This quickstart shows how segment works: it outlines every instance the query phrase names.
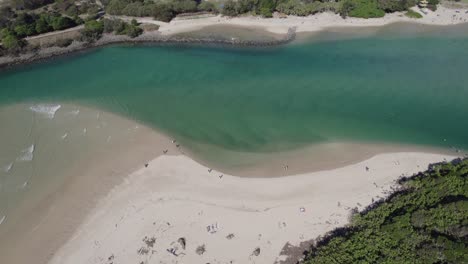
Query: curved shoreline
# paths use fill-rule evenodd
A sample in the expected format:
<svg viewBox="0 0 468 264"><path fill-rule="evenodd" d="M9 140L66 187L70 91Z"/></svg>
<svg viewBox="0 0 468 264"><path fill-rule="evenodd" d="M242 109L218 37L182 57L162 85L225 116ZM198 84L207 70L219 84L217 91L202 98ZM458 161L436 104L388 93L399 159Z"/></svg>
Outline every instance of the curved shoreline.
<svg viewBox="0 0 468 264"><path fill-rule="evenodd" d="M412 19L405 16L403 12L398 12L387 14L381 18L366 19L356 18L341 18L338 14L330 13L322 13L305 17L288 16L287 18L272 18L268 19L250 16L229 18L231 17L214 16L196 19L176 19L168 23L154 20L150 18L135 18L139 23L154 24L160 26L159 31L147 32L136 38L132 39L126 36L118 36L110 34L106 34L99 40L93 43L74 42L70 46L63 48L58 47L42 48L39 52L23 54L17 57L6 56L0 57L0 69L9 68L19 65L25 65L46 60L53 58L76 54L88 50L116 44L189 44L243 46L273 46L287 44L294 40L297 33L314 33L337 27L346 28L381 27L396 23L409 23L433 26L446 26L464 24L468 23L468 9L453 9L440 6L435 13L431 11L421 19ZM232 26L259 29L275 34L283 35L283 38L273 41L228 40L221 38L206 39L196 38L181 38L176 35L201 30L210 26ZM132 17L110 16L126 20L134 19Z"/></svg>
<svg viewBox="0 0 468 264"><path fill-rule="evenodd" d="M131 38L127 36L108 34L104 34L102 38L92 43L87 43L74 41L70 46L62 48L56 46L48 48L41 48L38 53L32 53L22 54L17 57L10 57L12 60L0 61L0 69L11 68L20 65L25 65L62 57L70 56L95 49L113 45L125 44L134 45L140 44L169 45L209 45L222 46L245 47L266 47L283 45L292 42L296 36L296 30L292 26L280 39L267 41L241 40L235 39L229 40L221 38L199 38L172 36L163 35L156 32L147 32L135 38Z"/></svg>
<svg viewBox="0 0 468 264"><path fill-rule="evenodd" d="M136 122L108 113L79 106L79 115L83 115L96 118L96 111L107 117L99 122L106 121L111 129L113 123L124 123L129 127L139 126L135 142L122 142L117 146L112 148L112 155L103 155L107 152L98 152L102 155L92 155L83 160L77 161L73 168L67 168L63 171L68 176L58 189L48 195L31 208L22 206L19 211L25 212L9 231L4 233L0 242L0 262L29 263L47 263L52 255L74 234L75 228L81 225L83 221L95 207L96 203L108 195L111 190L127 184L131 181L133 172L139 169L146 170L143 165L147 162L153 169L152 161L169 159L184 160L180 165L178 161L176 166L171 166L169 171L163 171L160 175L165 175L174 169L186 168L191 171L193 164L204 169L193 171L206 172L208 167L199 164L184 154L185 148L179 148L171 142L171 138ZM272 176L276 175L281 176L298 174L297 169L304 171L303 175L321 175L321 171L307 169L312 161L317 162L311 155L300 155L300 151L292 154L287 160L291 161L304 160L304 162L288 164L292 167L286 171L282 169L283 164L276 159L269 157L271 163L265 163L259 168L264 177L273 172ZM297 176L292 176L269 178L260 178L254 168L234 175L255 176L252 178L234 177L250 186L251 182L263 182L264 186L268 186L269 181L287 183L289 179ZM56 114L56 118L71 117L67 114L73 110L65 103ZM67 140L72 140L74 133L81 131L84 124L77 124L78 131L70 130ZM342 167L346 168L356 166L356 161L351 165L336 164L332 170L342 170L337 168ZM212 175L214 179L219 180L218 176L225 173L215 168ZM99 129L92 129L96 124L94 122L87 125L89 133L96 133ZM452 155L428 154L419 153L423 156L427 155L433 157L448 157ZM34 177L28 188L34 187L41 178ZM41 158L41 145L39 141L36 158ZM170 182L178 177L183 175L176 174L164 183ZM268 193L267 200L278 201ZM358 163L365 162L368 158L364 156ZM162 155L165 149L169 150L169 155ZM29 105L23 105L23 109L29 109ZM25 250L31 254L21 254ZM201 181L207 175L201 175ZM297 182L298 186L307 187ZM13 221L13 216L7 219ZM47 167L54 167L51 163ZM22 248L16 247L20 243ZM393 156L387 153L382 155ZM277 207L272 205L267 208ZM223 193L230 191L226 189ZM303 195L312 194L308 192ZM390 176L400 176L396 174Z"/></svg>
<svg viewBox="0 0 468 264"><path fill-rule="evenodd" d="M49 263L68 263L73 260L82 263L99 263L99 259L110 259L124 263L137 263L154 258L167 263L182 261L190 263L217 261L239 263L270 263L283 261L288 255L282 255L287 245L298 245L347 223L353 207L363 209L374 201L390 194L396 180L402 175L410 175L426 168L429 164L456 157L421 153L388 153L378 155L359 163L337 169L270 179L241 178L229 175L218 176L219 172L212 171L184 156L162 156L151 161L148 166L132 173L123 184L115 187L92 211L70 239L58 250ZM202 244L207 251L201 254L195 252ZM184 247L179 246L180 238L184 238ZM259 255L251 253L260 247ZM146 243L154 239L157 243ZM366 172L367 165L370 169Z"/></svg>

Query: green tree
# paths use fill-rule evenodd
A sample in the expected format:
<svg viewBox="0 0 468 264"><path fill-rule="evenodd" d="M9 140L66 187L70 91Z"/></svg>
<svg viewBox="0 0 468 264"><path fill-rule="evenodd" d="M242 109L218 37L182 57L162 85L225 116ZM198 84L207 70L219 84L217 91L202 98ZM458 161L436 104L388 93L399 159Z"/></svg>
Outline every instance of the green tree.
<svg viewBox="0 0 468 264"><path fill-rule="evenodd" d="M266 7L262 7L260 10L260 14L263 16L261 17L270 18L273 16L272 13L271 9L270 9Z"/></svg>
<svg viewBox="0 0 468 264"><path fill-rule="evenodd" d="M195 1L191 0L173 0L172 3L172 8L173 12L177 13L192 12L196 11L197 9L197 4Z"/></svg>
<svg viewBox="0 0 468 264"><path fill-rule="evenodd" d="M203 1L198 5L197 9L201 11L214 12L218 12L218 10L215 4L211 2L207 1Z"/></svg>
<svg viewBox="0 0 468 264"><path fill-rule="evenodd" d="M416 5L418 1L414 0L378 0L378 7L386 12L390 12L403 11L407 10L408 8Z"/></svg>
<svg viewBox="0 0 468 264"><path fill-rule="evenodd" d="M30 36L36 34L35 25L36 24L23 24L15 27L14 30L17 36L21 38L23 37Z"/></svg>
<svg viewBox="0 0 468 264"><path fill-rule="evenodd" d="M152 5L150 9L151 16L152 16L157 20L161 21L168 22L175 16L175 14L169 5L165 3L159 3Z"/></svg>
<svg viewBox="0 0 468 264"><path fill-rule="evenodd" d="M104 30L104 23L101 21L94 20L90 20L86 22L84 28L81 33L85 40L89 41L93 41L98 39L101 37Z"/></svg>
<svg viewBox="0 0 468 264"><path fill-rule="evenodd" d="M130 26L129 24L126 30L126 34L132 38L134 38L138 36L143 33L143 30L139 27L132 24Z"/></svg>
<svg viewBox="0 0 468 264"><path fill-rule="evenodd" d="M229 0L225 2L223 8L221 12L223 15L230 16L237 16L238 14L236 2L233 1L233 0Z"/></svg>
<svg viewBox="0 0 468 264"><path fill-rule="evenodd" d="M21 49L25 44L24 40L23 40L19 38L13 34L7 34L7 35L2 37L2 44L4 48L10 51L15 51L15 52Z"/></svg>
<svg viewBox="0 0 468 264"><path fill-rule="evenodd" d="M49 24L48 21L49 17L45 14L42 14L35 24L35 29L38 34L40 34L48 32L52 30L52 28Z"/></svg>
<svg viewBox="0 0 468 264"><path fill-rule="evenodd" d="M76 26L75 21L72 19L68 17L58 16L54 17L52 17L50 21L50 24L54 31L55 30L61 30Z"/></svg>

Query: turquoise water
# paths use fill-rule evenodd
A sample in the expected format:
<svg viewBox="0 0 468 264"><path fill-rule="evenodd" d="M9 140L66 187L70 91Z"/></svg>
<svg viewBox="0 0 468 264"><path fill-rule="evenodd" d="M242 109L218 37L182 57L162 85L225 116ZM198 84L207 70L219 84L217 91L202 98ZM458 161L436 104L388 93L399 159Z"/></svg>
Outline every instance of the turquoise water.
<svg viewBox="0 0 468 264"><path fill-rule="evenodd" d="M33 101L44 102L70 102L89 105L121 114L162 130L197 151L205 144L228 150L257 152L285 150L308 144L338 141L355 141L418 144L432 146L453 146L468 149L468 36L442 36L439 31L435 33L398 36L378 34L361 38L298 43L274 48L252 48L148 46L121 46L107 47L80 55L25 67L0 73L0 105Z"/></svg>

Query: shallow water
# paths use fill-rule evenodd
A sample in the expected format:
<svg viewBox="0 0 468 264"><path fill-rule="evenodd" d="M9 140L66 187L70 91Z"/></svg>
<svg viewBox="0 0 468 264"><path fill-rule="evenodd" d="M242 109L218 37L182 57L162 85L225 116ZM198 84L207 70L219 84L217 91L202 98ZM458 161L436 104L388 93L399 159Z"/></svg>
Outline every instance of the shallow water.
<svg viewBox="0 0 468 264"><path fill-rule="evenodd" d="M400 24L382 28L366 28L350 31L335 29L307 36L290 45L270 48L240 48L185 46L113 46L74 56L0 72L0 234L47 197L72 177L76 177L106 156L120 155L123 160L129 146L139 145L146 148L131 152L136 156L143 152L148 159L161 152L158 140L148 132L139 132L137 123L117 118L102 111L110 111L146 124L173 137L197 159L208 164L216 164L230 172L276 175L281 174L284 160L292 167L288 173L296 173L298 168L326 168L347 164L381 151L403 150L448 149L452 146L468 150L468 74L468 27L424 27L415 25ZM109 165L109 180L115 175L125 176L129 173L123 169L116 171ZM245 37L253 33L235 29L236 36ZM211 36L223 32L216 28L207 33L195 32ZM135 157L132 164L140 164L140 157ZM11 213L20 204L21 210ZM95 107L90 109L79 105Z"/></svg>
<svg viewBox="0 0 468 264"><path fill-rule="evenodd" d="M0 131L2 145L0 163L0 193L11 200L15 193L29 185L32 175L52 173L60 179L60 170L74 165L82 154L98 148L111 131L105 132L99 137L80 142L67 149L58 148L60 156L46 155L41 157L39 153L72 139L71 127L85 135L86 129L78 125L92 121L72 121L77 109L63 110L59 104L68 103L87 105L119 114L144 123L176 138L189 151L201 160L213 163L225 164L226 168L252 167L255 162L265 164L275 158L268 153L292 150L313 144L344 142L389 144L468 149L468 76L465 72L468 67L468 26L428 27L405 24L398 24L387 27L354 29L351 33L342 29L331 29L290 45L271 48L241 48L182 46L117 46L104 48L78 55L0 72L0 123L5 124ZM329 153L330 159L336 158L338 163L352 160L352 151L338 154L343 148ZM242 37L253 34L236 28L232 33ZM18 104L25 109L11 112L5 106ZM210 36L225 31L215 28L208 31ZM16 177L5 177L14 173Z"/></svg>
<svg viewBox="0 0 468 264"><path fill-rule="evenodd" d="M466 101L468 90L466 70L468 66L468 37L450 34L442 39L439 31L424 33L401 37L393 36L391 32L362 38L299 44L267 49L182 47L157 46L153 47L134 47L122 46L103 48L78 57L61 59L0 73L0 105L29 101L70 102L90 105L115 112L143 122L176 137L185 144L200 143L237 151L280 151L308 144L338 141L355 141L401 143L467 148L468 108ZM192 150L203 154L203 149Z"/></svg>

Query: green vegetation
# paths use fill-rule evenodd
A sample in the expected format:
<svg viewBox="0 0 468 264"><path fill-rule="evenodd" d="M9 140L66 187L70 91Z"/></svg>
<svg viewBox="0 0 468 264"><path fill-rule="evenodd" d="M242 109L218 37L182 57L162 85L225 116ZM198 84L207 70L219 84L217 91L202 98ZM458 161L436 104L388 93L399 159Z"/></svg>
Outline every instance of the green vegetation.
<svg viewBox="0 0 468 264"><path fill-rule="evenodd" d="M452 163L435 165L428 171L409 178L403 178L398 182L406 188L395 193L385 201L380 202L360 213L353 216L351 225L346 228L337 229L328 236L320 240L311 250L304 262L308 264L317 263L422 263L468 263L468 186L467 182L468 172L468 158L463 161L457 160Z"/></svg>
<svg viewBox="0 0 468 264"><path fill-rule="evenodd" d="M109 33L113 33L117 35L127 35L133 38L134 38L140 35L143 31L139 26L136 20L132 20L130 24L118 19L104 19L103 22L103 28L104 32Z"/></svg>
<svg viewBox="0 0 468 264"><path fill-rule="evenodd" d="M177 15L183 13L187 13L201 11L216 11L215 5L211 3L207 3L199 4L199 1L191 0L154 1L124 0L110 0L106 7L106 13L114 15L123 15L140 17L149 16L153 17L158 20L165 21L169 21Z"/></svg>
<svg viewBox="0 0 468 264"><path fill-rule="evenodd" d="M353 17L366 18L376 18L385 16L385 11L379 8L379 6L376 0L344 0L343 5L344 10L342 11L341 15L345 15Z"/></svg>
<svg viewBox="0 0 468 264"><path fill-rule="evenodd" d="M385 12L405 11L416 4L418 0L332 0L328 1L320 0L228 0L221 4L216 1L210 0L104 0L98 2L92 0L6 0L9 4L0 7L0 30L6 30L0 38L1 43L0 50L2 54L6 51L17 51L26 46L24 38L49 32L71 28L86 22L85 28L82 32L84 41L93 41L101 37L103 32L129 36L133 38L139 36L143 30L137 23L131 23L103 21L99 19L105 12L110 15L122 15L138 17L144 17L149 16L161 21L169 21L179 14L201 12L221 13L227 16L236 16L248 13L268 18L273 16L274 11L289 15L305 16L328 11L338 13L343 17L350 17L372 18L385 16ZM428 8L435 10L440 0L429 0ZM415 18L419 15L409 10L406 15Z"/></svg>
<svg viewBox="0 0 468 264"><path fill-rule="evenodd" d="M25 47L25 42L17 37L15 33L5 28L0 32L0 36L2 41L3 48L11 52L15 53L19 51L24 45Z"/></svg>
<svg viewBox="0 0 468 264"><path fill-rule="evenodd" d="M408 10L405 14L405 16L410 17L408 18L413 18L418 19L424 17L421 14L412 10Z"/></svg>
<svg viewBox="0 0 468 264"><path fill-rule="evenodd" d="M81 31L82 35L86 41L93 41L99 39L104 31L104 25L103 21L91 20L90 20L85 23L84 29Z"/></svg>
<svg viewBox="0 0 468 264"><path fill-rule="evenodd" d="M289 15L305 16L321 12L329 11L338 13L343 17L352 16L350 17L370 18L383 17L385 13L408 10L408 8L416 5L418 0L337 0L333 1L303 0L228 0L221 11L222 14L229 16L235 16L247 13L259 14L265 17L270 17L274 11ZM434 2L439 0L430 0Z"/></svg>
<svg viewBox="0 0 468 264"><path fill-rule="evenodd" d="M378 0L378 8L385 11L385 12L389 12L404 11L411 7L416 5L418 1L416 0Z"/></svg>
<svg viewBox="0 0 468 264"><path fill-rule="evenodd" d="M305 16L322 12L329 11L337 13L339 12L341 5L337 2L324 2L316 1L308 3L301 2L300 0L287 0L289 1L284 1L279 4L276 8L277 11L288 15Z"/></svg>

